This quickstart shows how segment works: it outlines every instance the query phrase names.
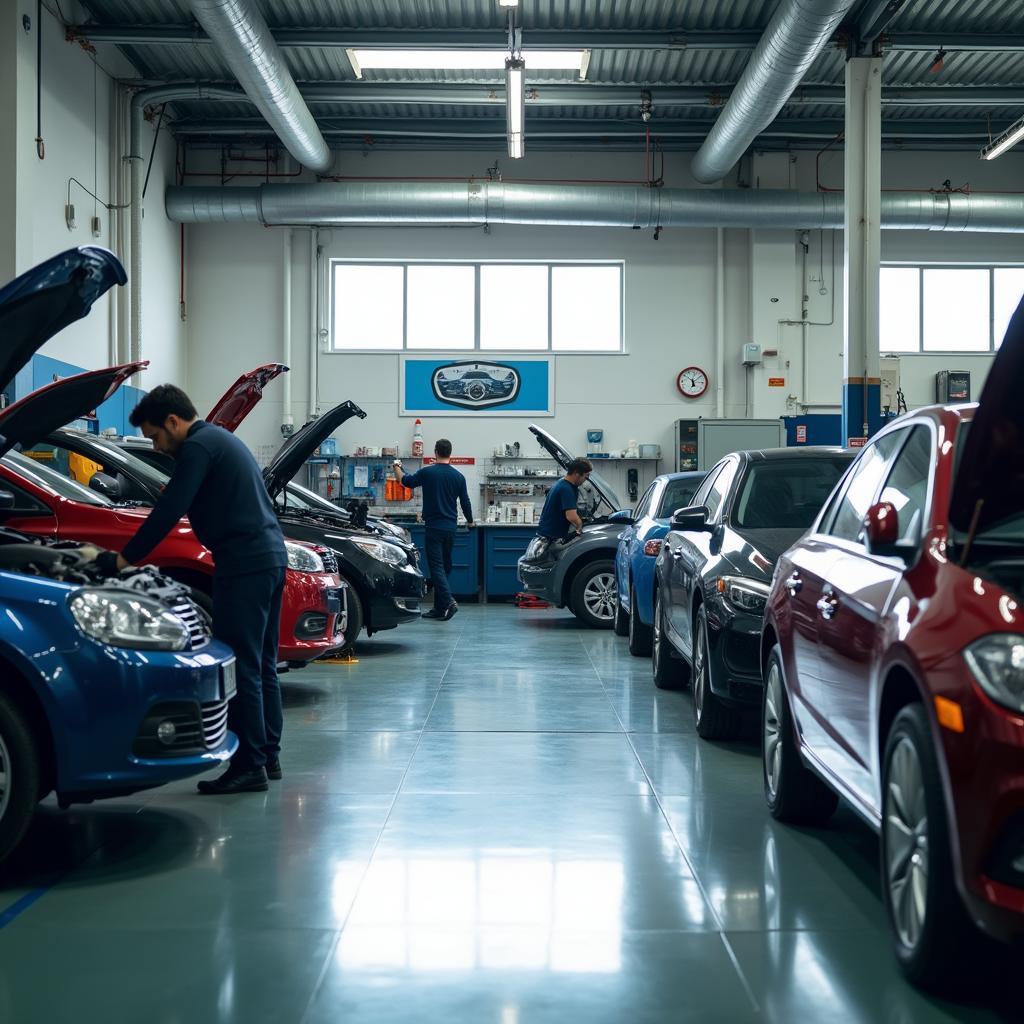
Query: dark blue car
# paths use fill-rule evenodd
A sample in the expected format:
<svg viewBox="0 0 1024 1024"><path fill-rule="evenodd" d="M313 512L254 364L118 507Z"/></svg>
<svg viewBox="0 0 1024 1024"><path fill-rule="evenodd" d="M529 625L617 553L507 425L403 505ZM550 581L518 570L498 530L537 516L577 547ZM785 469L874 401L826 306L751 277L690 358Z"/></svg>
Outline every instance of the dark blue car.
<svg viewBox="0 0 1024 1024"><path fill-rule="evenodd" d="M98 550L89 545L30 537L0 526L0 860L8 854L25 834L38 800L55 791L61 806L135 792L205 771L229 759L238 743L227 727L228 702L236 689L232 650L209 637L208 623L183 586L148 568L131 570L114 579L102 579L91 564ZM64 326L86 315L97 298L126 277L115 256L93 246L58 255L0 289L0 389L5 388L38 348ZM82 387L69 397L68 421L89 412L107 396ZM0 489L0 521L16 496Z"/></svg>
<svg viewBox="0 0 1024 1024"><path fill-rule="evenodd" d="M655 564L663 539L668 534L671 515L677 509L687 506L706 474L702 471L660 475L656 477L642 496L632 514L632 522L619 537L615 566L618 605L616 611L615 628L617 635L629 635L629 652L639 657L651 655L653 631L653 599L655 583Z"/></svg>

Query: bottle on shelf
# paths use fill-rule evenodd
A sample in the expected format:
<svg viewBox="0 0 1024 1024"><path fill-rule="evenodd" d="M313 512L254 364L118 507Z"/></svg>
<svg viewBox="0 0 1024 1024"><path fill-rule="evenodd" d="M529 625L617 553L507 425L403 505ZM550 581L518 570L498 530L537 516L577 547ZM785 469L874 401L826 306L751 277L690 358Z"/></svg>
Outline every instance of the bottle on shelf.
<svg viewBox="0 0 1024 1024"><path fill-rule="evenodd" d="M422 457L424 453L424 446L422 430L422 422L418 417L414 425L414 430L412 444L412 455L415 457Z"/></svg>

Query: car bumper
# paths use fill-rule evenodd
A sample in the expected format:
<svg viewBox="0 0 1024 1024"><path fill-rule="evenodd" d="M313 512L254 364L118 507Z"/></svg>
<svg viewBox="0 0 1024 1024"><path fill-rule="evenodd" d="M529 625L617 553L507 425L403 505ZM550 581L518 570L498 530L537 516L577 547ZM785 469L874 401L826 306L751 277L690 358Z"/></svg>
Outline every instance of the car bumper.
<svg viewBox="0 0 1024 1024"><path fill-rule="evenodd" d="M278 660L294 664L304 664L344 645L344 587L338 575L327 573L303 573L289 570L282 605Z"/></svg>
<svg viewBox="0 0 1024 1024"><path fill-rule="evenodd" d="M760 647L763 617L709 608L708 627L711 667L712 691L720 698L734 705L759 705L763 690L760 657Z"/></svg>
<svg viewBox="0 0 1024 1024"><path fill-rule="evenodd" d="M520 560L517 564L517 572L518 580L526 591L537 594L553 604L560 605L560 594L556 593L555 574L555 564L540 565L529 563Z"/></svg>
<svg viewBox="0 0 1024 1024"><path fill-rule="evenodd" d="M379 563L375 563L364 571L364 577L370 589L367 611L367 628L370 633L391 629L420 617L422 601L426 593L426 582L422 574L415 565L397 567Z"/></svg>
<svg viewBox="0 0 1024 1024"><path fill-rule="evenodd" d="M960 873L960 888L970 915L986 932L1002 940L1024 935L1024 718L1000 707L981 692L958 653L928 676L934 693L957 703L963 712L964 731L957 732L935 725L937 740L944 752L948 783L948 809L955 826L953 833Z"/></svg>
<svg viewBox="0 0 1024 1024"><path fill-rule="evenodd" d="M135 792L201 773L227 761L237 749L237 739L227 728L227 712L232 690L234 655L227 646L213 640L200 651L179 653L114 649L91 643L57 656L72 685L51 688L50 705L57 759L56 788L62 799L72 802ZM157 738L156 727L165 720L176 723L176 738L169 745Z"/></svg>

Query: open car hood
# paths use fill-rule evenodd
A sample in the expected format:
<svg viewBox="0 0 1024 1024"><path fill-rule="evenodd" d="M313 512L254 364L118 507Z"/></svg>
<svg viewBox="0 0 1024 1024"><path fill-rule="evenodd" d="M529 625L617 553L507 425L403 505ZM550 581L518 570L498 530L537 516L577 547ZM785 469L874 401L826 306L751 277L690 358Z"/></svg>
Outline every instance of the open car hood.
<svg viewBox="0 0 1024 1024"><path fill-rule="evenodd" d="M241 375L217 402L206 417L207 422L217 425L233 433L262 397L263 389L273 380L281 374L289 371L289 367L280 363L269 363Z"/></svg>
<svg viewBox="0 0 1024 1024"><path fill-rule="evenodd" d="M85 246L66 251L30 269L0 289L0 388L6 387L42 345L69 324L85 316L94 302L114 285L123 285L127 279L123 266L114 254L100 247Z"/></svg>
<svg viewBox="0 0 1024 1024"><path fill-rule="evenodd" d="M364 420L366 413L352 401L346 401L333 408L317 419L306 424L285 442L264 472L265 481L271 497L277 496L321 443L342 424L354 416Z"/></svg>
<svg viewBox="0 0 1024 1024"><path fill-rule="evenodd" d="M575 456L571 455L565 447L550 434L535 424L530 424L529 429L534 435L542 447L558 462L562 469L566 470ZM595 470L591 473L588 483L584 487L590 486L603 504L607 506L605 514L619 510L623 507L619 497L611 486Z"/></svg>
<svg viewBox="0 0 1024 1024"><path fill-rule="evenodd" d="M0 412L0 456L15 447L30 448L58 428L93 411L114 393L122 383L135 373L147 367L148 360L84 373L61 379L38 389Z"/></svg>
<svg viewBox="0 0 1024 1024"><path fill-rule="evenodd" d="M1012 516L1019 516L1024 505L1024 405L1020 397L1020 383L1024 376L1024 297L1009 323L1001 346L990 369L962 451L958 455L958 464L950 506L950 520L956 530L968 532L977 514L977 531L983 531Z"/></svg>

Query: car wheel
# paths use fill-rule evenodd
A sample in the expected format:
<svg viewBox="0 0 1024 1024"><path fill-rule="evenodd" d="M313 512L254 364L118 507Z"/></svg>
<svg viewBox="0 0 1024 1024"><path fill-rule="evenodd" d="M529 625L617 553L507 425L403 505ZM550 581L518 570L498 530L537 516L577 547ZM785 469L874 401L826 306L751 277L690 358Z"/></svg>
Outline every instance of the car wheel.
<svg viewBox="0 0 1024 1024"><path fill-rule="evenodd" d="M795 824L822 824L832 816L838 804L838 796L803 763L799 752L795 728L782 674L780 648L775 646L770 655L767 667L762 705L762 759L764 792L769 811L776 819Z"/></svg>
<svg viewBox="0 0 1024 1024"><path fill-rule="evenodd" d="M592 628L608 629L613 627L617 600L617 590L614 572L614 563L610 560L599 560L583 566L576 575L572 583L570 593L570 608L579 620Z"/></svg>
<svg viewBox="0 0 1024 1024"><path fill-rule="evenodd" d="M673 655L671 643L668 639L665 631L664 608L660 588L655 594L654 622L652 642L652 669L655 686L661 689L679 689L686 685L687 674L685 664Z"/></svg>
<svg viewBox="0 0 1024 1024"><path fill-rule="evenodd" d="M345 642L342 650L352 650L365 624L365 618L360 598L356 590L346 578L342 576L341 580L343 584L348 584L346 592L347 610L347 627L345 631Z"/></svg>
<svg viewBox="0 0 1024 1024"><path fill-rule="evenodd" d="M638 611L635 592L635 588L631 588L630 603L630 610L628 626L628 648L631 654L638 657L649 657L652 652L653 630L641 621Z"/></svg>
<svg viewBox="0 0 1024 1024"><path fill-rule="evenodd" d="M616 636L624 637L628 635L629 631L629 615L622 606L620 598L621 595L617 593L616 597L614 621L614 632Z"/></svg>
<svg viewBox="0 0 1024 1024"><path fill-rule="evenodd" d="M887 739L883 759L881 857L882 885L898 962L908 978L919 986L940 990L954 986L985 946L982 938L970 921L957 891L942 784L925 710L919 703L906 706L896 717Z"/></svg>
<svg viewBox="0 0 1024 1024"><path fill-rule="evenodd" d="M711 684L711 664L706 611L702 604L698 610L694 632L692 685L695 727L699 736L704 739L731 739L737 736L741 728L742 720L740 712L721 701L713 691Z"/></svg>
<svg viewBox="0 0 1024 1024"><path fill-rule="evenodd" d="M41 769L39 753L32 731L25 717L17 705L4 696L0 696L0 863L4 860L22 839L30 823L39 798L41 783Z"/></svg>

